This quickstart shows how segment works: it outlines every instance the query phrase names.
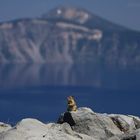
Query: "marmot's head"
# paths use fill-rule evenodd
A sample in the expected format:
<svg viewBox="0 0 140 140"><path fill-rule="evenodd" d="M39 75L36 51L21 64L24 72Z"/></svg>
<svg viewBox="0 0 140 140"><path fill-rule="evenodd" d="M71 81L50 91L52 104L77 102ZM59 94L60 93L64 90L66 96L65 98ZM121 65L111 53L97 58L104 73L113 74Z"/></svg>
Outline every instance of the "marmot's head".
<svg viewBox="0 0 140 140"><path fill-rule="evenodd" d="M71 96L67 97L68 104L69 103L74 101L74 97L72 96Z"/></svg>

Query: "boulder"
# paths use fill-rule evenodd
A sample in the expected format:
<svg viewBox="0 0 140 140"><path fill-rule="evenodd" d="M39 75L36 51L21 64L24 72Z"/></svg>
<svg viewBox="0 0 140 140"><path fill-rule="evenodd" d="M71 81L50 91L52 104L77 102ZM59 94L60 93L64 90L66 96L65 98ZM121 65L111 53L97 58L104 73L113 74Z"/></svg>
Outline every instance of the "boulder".
<svg viewBox="0 0 140 140"><path fill-rule="evenodd" d="M60 116L57 123L50 123L46 124L41 122L38 120L30 118L24 119L19 122L13 127L7 124L1 123L0 124L0 140L140 140L140 118L135 116L128 115L110 114L102 114L93 112L90 108L82 107L84 108L78 108L78 110L77 111L65 112L61 115Z"/></svg>
<svg viewBox="0 0 140 140"><path fill-rule="evenodd" d="M0 123L0 133L8 130L11 128L11 125L1 122Z"/></svg>
<svg viewBox="0 0 140 140"><path fill-rule="evenodd" d="M87 108L80 108L75 112L67 112L61 115L59 119L58 118L58 123L61 123L66 122L70 124L73 130L74 131L80 133L85 134L89 136L94 137L96 139L106 139L110 137L115 135L119 135L122 134L122 133L119 128L115 125L110 117L106 114L102 114L94 113L91 109ZM71 115L71 119L70 117Z"/></svg>
<svg viewBox="0 0 140 140"><path fill-rule="evenodd" d="M117 139L124 140L132 140L136 138L136 137L140 138L139 135L139 130L137 133L137 131L140 127L140 118L135 116L130 115L112 114L102 114L93 112L90 108L87 108L83 107L85 108L80 108L75 112L66 112L61 115L58 120L58 123L62 123L67 122L72 127L73 131L80 133L85 134L92 137L96 139L105 140L119 140Z"/></svg>
<svg viewBox="0 0 140 140"><path fill-rule="evenodd" d="M121 131L125 133L127 132L131 132L136 129L136 124L133 118L134 117L123 115L112 114L110 115L109 116Z"/></svg>
<svg viewBox="0 0 140 140"><path fill-rule="evenodd" d="M60 125L60 124L51 123L47 124L45 124L35 119L33 119L27 118L29 119L24 119L18 123L17 124L17 125L7 131L4 132L0 134L0 140L79 140L83 139L88 140L96 140L91 137L83 134L79 134L75 132L71 129L70 125L66 123Z"/></svg>

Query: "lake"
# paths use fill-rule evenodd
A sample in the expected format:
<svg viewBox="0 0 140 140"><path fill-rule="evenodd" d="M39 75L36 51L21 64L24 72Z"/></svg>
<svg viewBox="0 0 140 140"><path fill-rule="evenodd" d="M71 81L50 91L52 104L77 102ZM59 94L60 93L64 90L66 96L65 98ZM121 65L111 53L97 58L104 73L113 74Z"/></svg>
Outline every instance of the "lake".
<svg viewBox="0 0 140 140"><path fill-rule="evenodd" d="M126 114L130 114L140 116L140 108L139 110L140 102L140 73L139 68L131 68L112 66L107 67L103 65L99 64L7 64L3 65L0 65L0 121L3 122L14 124L23 118L36 118L44 122L48 122L57 121L59 115L67 109L67 105L66 96L73 95L76 99L78 107L90 107L93 111L101 113L109 113Z"/></svg>

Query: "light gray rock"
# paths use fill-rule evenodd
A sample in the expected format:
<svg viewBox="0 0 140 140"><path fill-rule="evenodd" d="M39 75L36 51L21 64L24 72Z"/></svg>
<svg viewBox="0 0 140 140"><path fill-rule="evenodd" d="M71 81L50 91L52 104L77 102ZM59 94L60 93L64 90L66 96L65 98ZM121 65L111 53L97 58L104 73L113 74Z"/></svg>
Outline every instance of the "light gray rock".
<svg viewBox="0 0 140 140"><path fill-rule="evenodd" d="M85 134L92 137L96 139L104 140L108 140L108 139L112 140L116 140L120 139L125 140L135 140L135 137L138 137L137 140L139 137L139 130L136 134L136 130L140 127L140 121L139 117L128 115L110 114L101 114L93 112L91 109L87 108L80 108L75 112L65 112L65 113L61 115L58 121L60 123L66 122L70 124L74 131ZM136 135L137 133L137 136Z"/></svg>
<svg viewBox="0 0 140 140"><path fill-rule="evenodd" d="M140 118L135 116L129 115L129 117L133 118L134 123L136 128L139 129L140 127Z"/></svg>
<svg viewBox="0 0 140 140"><path fill-rule="evenodd" d="M115 125L110 117L106 114L100 114L94 113L91 109L87 108L80 108L75 112L71 112L71 116L72 118L70 119L70 115L67 113L65 113L62 117L61 115L60 123L64 121L68 122L71 126L71 123L72 125L73 130L79 133L85 134L95 138L96 139L104 139L104 140L110 137L118 134L118 135L122 134L122 133L119 128ZM72 119L75 122L73 123L72 123ZM70 120L70 122L68 121Z"/></svg>
<svg viewBox="0 0 140 140"><path fill-rule="evenodd" d="M75 112L66 112L61 115L58 120L58 123L51 123L45 124L35 119L29 119L31 118L21 120L20 122L15 125L17 126L12 127L9 125L2 123L0 123L0 140L140 140L140 129L139 127L140 121L139 117L114 114L101 114L93 112L90 108L80 108Z"/></svg>
<svg viewBox="0 0 140 140"><path fill-rule="evenodd" d="M8 124L7 124L0 122L0 133L6 131L10 129L12 127Z"/></svg>
<svg viewBox="0 0 140 140"><path fill-rule="evenodd" d="M88 140L96 140L91 137L86 135L75 133L77 132L72 131L70 126L68 125L70 124L65 123L61 125L59 124L49 123L51 124L44 124L41 122L35 119L24 119L20 122L14 127L7 131L0 134L0 140L79 140L83 139Z"/></svg>
<svg viewBox="0 0 140 140"><path fill-rule="evenodd" d="M136 130L136 127L133 117L128 116L124 115L110 114L112 115L109 115L113 121L118 127L121 131L125 133L126 132L133 132L131 131Z"/></svg>
<svg viewBox="0 0 140 140"><path fill-rule="evenodd" d="M109 140L120 140L120 138L116 136L112 136L114 137L109 138Z"/></svg>

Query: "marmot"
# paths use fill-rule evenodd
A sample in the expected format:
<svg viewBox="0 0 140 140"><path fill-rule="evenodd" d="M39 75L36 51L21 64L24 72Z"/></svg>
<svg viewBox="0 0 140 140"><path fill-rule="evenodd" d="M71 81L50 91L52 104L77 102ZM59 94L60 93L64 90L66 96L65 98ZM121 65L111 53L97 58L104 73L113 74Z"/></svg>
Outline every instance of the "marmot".
<svg viewBox="0 0 140 140"><path fill-rule="evenodd" d="M67 96L67 100L68 106L67 111L77 111L77 106L73 96L69 96L68 98Z"/></svg>

